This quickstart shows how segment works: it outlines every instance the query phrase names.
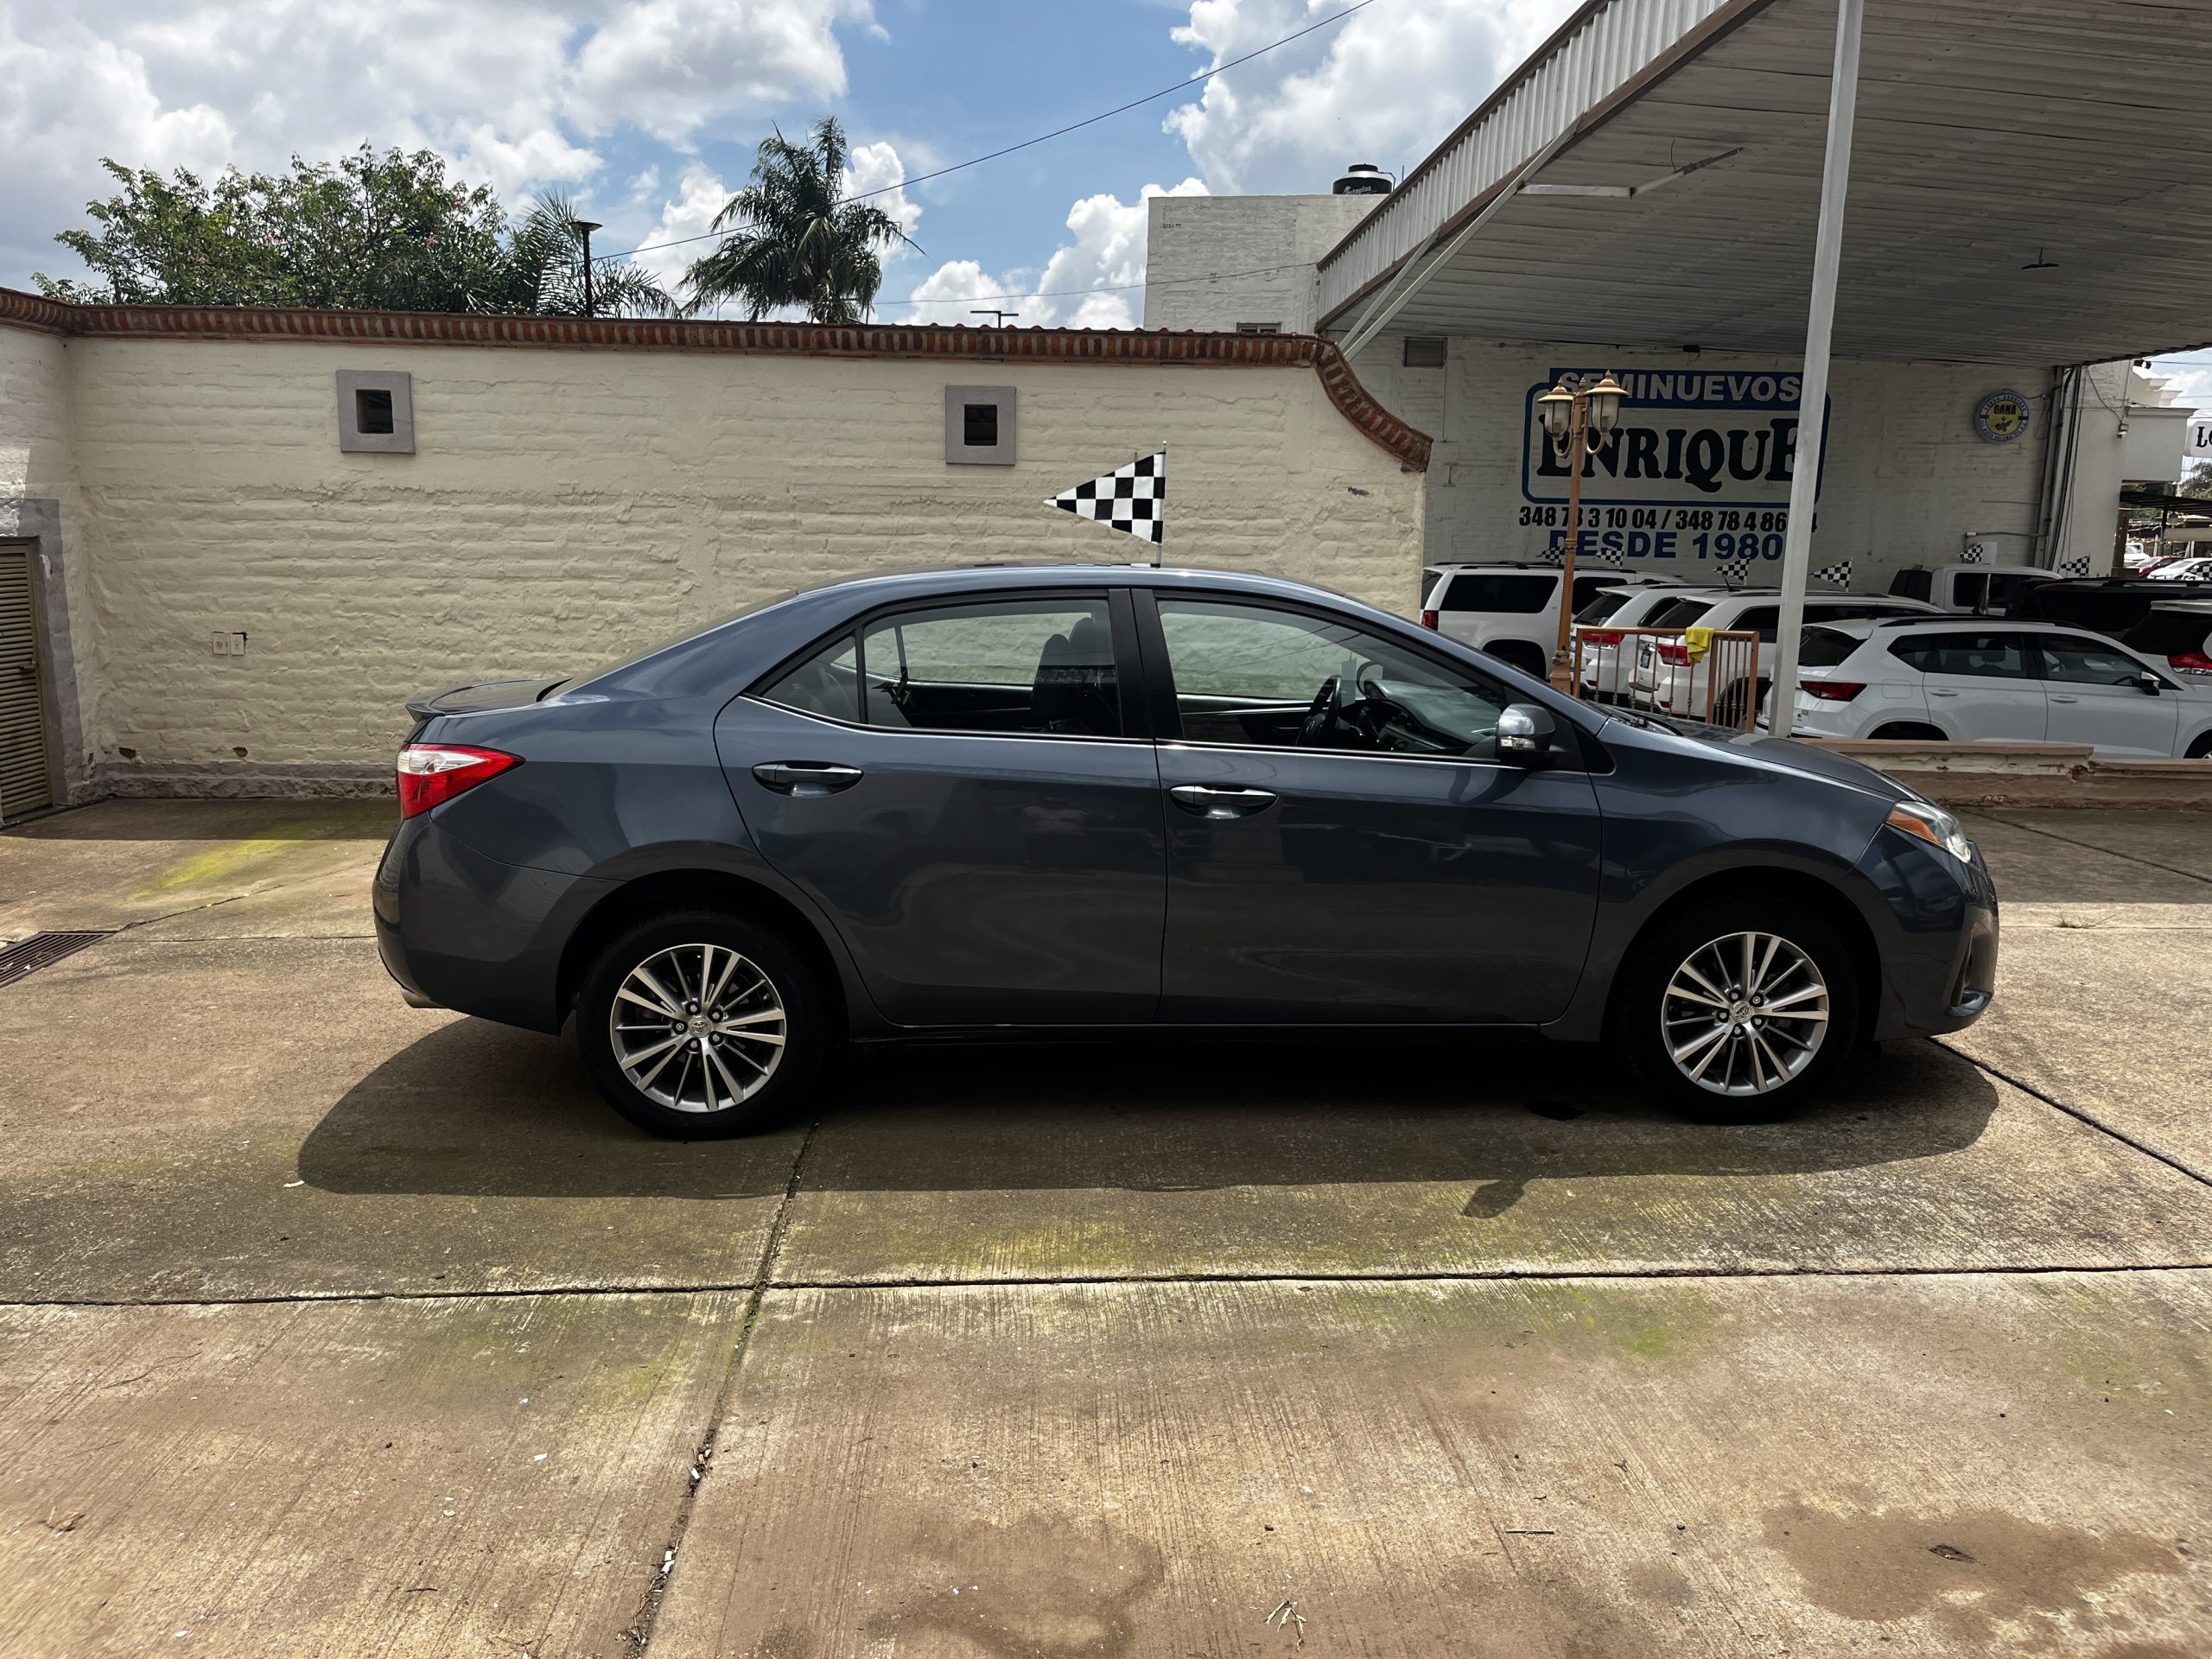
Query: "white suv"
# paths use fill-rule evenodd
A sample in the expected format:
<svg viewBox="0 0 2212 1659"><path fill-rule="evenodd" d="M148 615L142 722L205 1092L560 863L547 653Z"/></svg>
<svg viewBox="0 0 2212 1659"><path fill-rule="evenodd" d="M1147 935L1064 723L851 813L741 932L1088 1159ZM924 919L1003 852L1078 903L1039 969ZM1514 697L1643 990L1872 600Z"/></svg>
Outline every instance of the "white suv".
<svg viewBox="0 0 2212 1659"><path fill-rule="evenodd" d="M1646 584L1617 586L1602 591L1576 613L1573 631L1580 644L1581 696L1599 702L1619 702L1628 699L1634 649L1624 641L1624 630L1647 625L1649 618L1678 599L1697 596L1716 601L1733 591L1724 587L1700 588L1664 581Z"/></svg>
<svg viewBox="0 0 2212 1659"><path fill-rule="evenodd" d="M1425 569L1421 621L1423 626L1493 656L1540 679L1546 677L1556 644L1562 570L1558 566L1540 563L1440 565ZM1577 611L1605 588L1627 585L1660 585L1651 578L1612 569L1577 568L1571 611Z"/></svg>
<svg viewBox="0 0 2212 1659"><path fill-rule="evenodd" d="M1861 620L1805 629L1793 729L1807 736L1964 741L2040 741L2084 744L2106 755L2202 758L2212 755L2212 683L2171 673L2112 640L2055 624L1946 617L1939 620Z"/></svg>
<svg viewBox="0 0 2212 1659"><path fill-rule="evenodd" d="M1721 632L1754 632L1761 643L1756 693L1732 652L1726 666L1738 677L1707 690L1713 660L1692 661L1686 646L1643 639L1628 688L1630 702L1688 718L1703 719L1709 708L1714 723L1741 727L1771 683L1767 670L1779 632L1779 593L1774 588L1732 590L1715 597L1712 590L1692 591L1654 613L1643 626L1675 631L1694 626ZM1902 614L1940 614L1934 605L1895 595L1814 594L1805 600L1804 620L1808 624Z"/></svg>

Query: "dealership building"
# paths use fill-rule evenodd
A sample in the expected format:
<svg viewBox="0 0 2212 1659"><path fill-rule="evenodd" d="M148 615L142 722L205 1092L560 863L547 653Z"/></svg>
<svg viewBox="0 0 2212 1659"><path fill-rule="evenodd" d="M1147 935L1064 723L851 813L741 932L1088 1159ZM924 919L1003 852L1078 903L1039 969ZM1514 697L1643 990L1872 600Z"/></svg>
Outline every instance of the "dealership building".
<svg viewBox="0 0 2212 1659"><path fill-rule="evenodd" d="M1594 464L1582 553L1677 576L1777 568L1792 485L1805 467L1804 350L1837 19L1835 0L1592 0L1408 176L1292 197L1154 199L1144 330L903 328L62 304L0 289L0 817L112 794L311 793L385 788L410 693L497 675L567 677L778 593L854 571L966 561L1146 557L1154 550L1046 505L1054 493L1166 448L1167 561L1281 572L1409 613L1425 563L1547 557L1563 543L1567 477L1535 438L1530 399L1555 381L1612 372L1629 390L1622 433ZM1961 559L2101 570L2112 559L2122 481L2173 479L2191 416L2132 360L2212 339L2196 278L2212 222L2212 159L2194 139L2196 67L2212 43L2212 12L2101 0L1867 0L1812 559L1878 588L1898 567Z"/></svg>
<svg viewBox="0 0 2212 1659"><path fill-rule="evenodd" d="M1355 168L1326 195L1152 200L1145 326L1321 334L1346 345L1363 385L1433 440L1424 544L1430 563L1554 556L1565 538L1567 475L1541 438L1532 400L1550 385L1612 372L1627 391L1620 437L1591 464L1580 555L1678 576L1748 558L1754 575L1777 569L1797 450L1801 382L1836 25L1834 0L1601 0L1581 9L1427 158L1395 183ZM2060 0L1871 0L1866 6L1811 564L1850 566L1853 587L1883 587L1899 567L1973 558L2101 573L2112 566L2124 482L2169 485L2179 474L2191 413L2134 360L2212 338L2212 311L2196 277L2212 205L2190 81L2212 24L2202 12Z"/></svg>

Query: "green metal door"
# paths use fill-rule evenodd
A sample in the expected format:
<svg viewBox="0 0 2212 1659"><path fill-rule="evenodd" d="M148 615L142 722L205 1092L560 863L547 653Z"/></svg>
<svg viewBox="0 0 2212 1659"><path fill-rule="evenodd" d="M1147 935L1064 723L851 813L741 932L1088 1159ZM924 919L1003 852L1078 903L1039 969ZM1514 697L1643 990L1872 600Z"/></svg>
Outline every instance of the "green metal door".
<svg viewBox="0 0 2212 1659"><path fill-rule="evenodd" d="M40 675L29 544L0 544L0 819L10 820L53 804L46 733L43 690Z"/></svg>

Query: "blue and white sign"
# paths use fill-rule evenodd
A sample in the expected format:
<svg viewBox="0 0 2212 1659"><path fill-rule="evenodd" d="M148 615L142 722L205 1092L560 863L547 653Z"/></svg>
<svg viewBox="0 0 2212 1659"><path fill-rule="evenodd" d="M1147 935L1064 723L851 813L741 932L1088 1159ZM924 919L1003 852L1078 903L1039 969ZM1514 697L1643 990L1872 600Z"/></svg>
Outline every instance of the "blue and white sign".
<svg viewBox="0 0 2212 1659"><path fill-rule="evenodd" d="M1586 460L1582 486L1583 530L1576 556L1608 563L1780 560L1789 493L1796 467L1802 377L1796 370L1614 369L1624 393L1619 424L1603 448ZM1608 372L1600 366L1556 368L1526 393L1520 525L1543 534L1536 550L1556 554L1565 543L1569 474L1541 427L1535 400L1557 381L1574 390Z"/></svg>

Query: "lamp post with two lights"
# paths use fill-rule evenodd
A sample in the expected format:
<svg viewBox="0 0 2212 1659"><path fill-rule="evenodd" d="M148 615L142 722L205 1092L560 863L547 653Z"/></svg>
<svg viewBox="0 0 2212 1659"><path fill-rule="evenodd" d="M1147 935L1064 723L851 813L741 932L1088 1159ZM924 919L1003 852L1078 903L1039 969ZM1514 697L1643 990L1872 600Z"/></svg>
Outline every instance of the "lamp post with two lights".
<svg viewBox="0 0 2212 1659"><path fill-rule="evenodd" d="M1570 651L1573 588L1580 524L1581 485L1586 457L1600 451L1618 424L1624 391L1608 372L1596 383L1571 391L1563 379L1535 401L1554 454L1569 469L1569 505L1560 580L1556 644L1548 680L1554 690L1571 694L1574 690Z"/></svg>

